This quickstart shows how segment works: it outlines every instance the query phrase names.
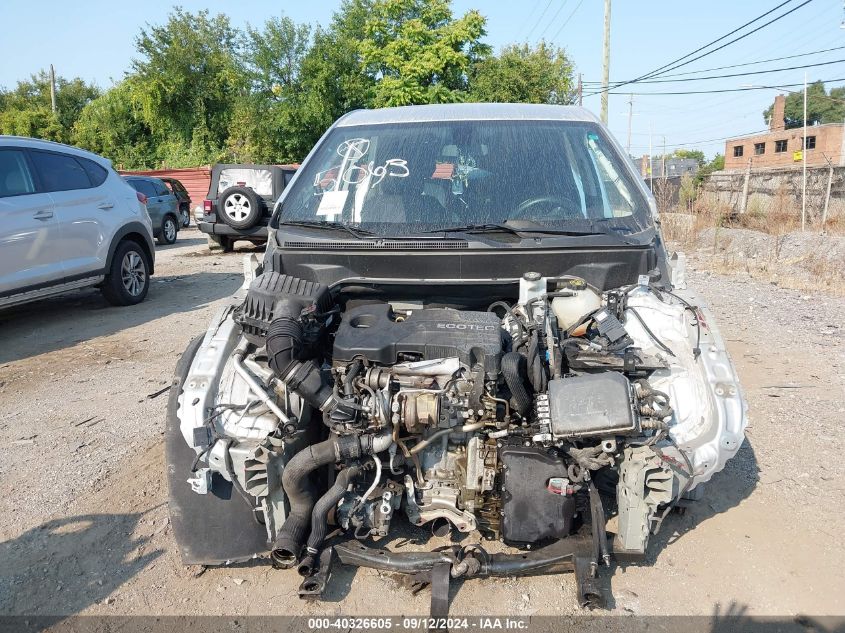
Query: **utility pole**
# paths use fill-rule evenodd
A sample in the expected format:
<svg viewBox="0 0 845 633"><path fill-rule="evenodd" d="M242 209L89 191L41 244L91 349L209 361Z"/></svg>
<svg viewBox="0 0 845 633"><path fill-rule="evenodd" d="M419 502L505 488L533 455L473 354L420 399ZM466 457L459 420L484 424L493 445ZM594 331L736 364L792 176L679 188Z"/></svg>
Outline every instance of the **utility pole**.
<svg viewBox="0 0 845 633"><path fill-rule="evenodd" d="M56 93L56 85L54 68L52 64L50 64L50 87L51 105L52 113L55 114L57 110Z"/></svg>
<svg viewBox="0 0 845 633"><path fill-rule="evenodd" d="M802 206L801 227L802 233L805 229L806 217L806 198L807 176L807 74L805 70L804 85L803 114L803 137L802 160Z"/></svg>
<svg viewBox="0 0 845 633"><path fill-rule="evenodd" d="M578 77L577 91L578 105L579 107L583 106L583 87L582 74L579 72Z"/></svg>
<svg viewBox="0 0 845 633"><path fill-rule="evenodd" d="M825 160L827 161L829 168L827 185L823 210L821 221L821 231L823 234L827 219L831 192L834 169L832 162L825 155Z"/></svg>
<svg viewBox="0 0 845 633"><path fill-rule="evenodd" d="M652 125L650 122L649 129L649 187L653 194L654 191L653 186L653 156L652 131Z"/></svg>
<svg viewBox="0 0 845 633"><path fill-rule="evenodd" d="M662 166L662 173L661 175L664 180L667 178L666 167L666 137L664 136L662 137L663 141Z"/></svg>
<svg viewBox="0 0 845 633"><path fill-rule="evenodd" d="M627 144L626 149L628 154L630 155L631 149L632 124L633 108L633 94L630 94L629 103L628 127L627 140Z"/></svg>
<svg viewBox="0 0 845 633"><path fill-rule="evenodd" d="M606 126L608 122L608 104L610 49L610 33L611 11L611 0L605 0L604 27L603 62L602 79L601 108L601 120Z"/></svg>

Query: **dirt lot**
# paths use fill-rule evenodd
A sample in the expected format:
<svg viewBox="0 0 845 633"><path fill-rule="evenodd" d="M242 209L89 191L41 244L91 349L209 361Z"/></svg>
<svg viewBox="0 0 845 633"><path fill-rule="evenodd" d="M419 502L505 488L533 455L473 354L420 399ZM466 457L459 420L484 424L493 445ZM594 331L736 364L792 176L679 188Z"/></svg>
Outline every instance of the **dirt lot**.
<svg viewBox="0 0 845 633"><path fill-rule="evenodd" d="M151 396L168 385L177 359L191 338L203 331L215 308L240 285L243 251L228 255L208 253L204 238L189 230L176 245L158 251L157 273L146 302L133 308L111 308L92 290L0 313L0 445L0 614L426 614L429 591L413 596L399 587L395 578L369 570L336 569L325 603L305 603L295 597L299 579L294 572L278 572L259 562L204 571L183 568L176 553L167 516L162 437L167 394ZM845 614L845 515L845 466L840 454L845 436L845 299L788 290L742 277L691 272L691 281L713 307L740 373L750 405L749 435L737 458L707 486L705 498L682 516L673 514L652 543L648 564L616 568L604 576L614 614L710 614L730 608L747 608L749 615ZM577 612L571 575L516 580L470 581L453 587L453 614L567 614Z"/></svg>

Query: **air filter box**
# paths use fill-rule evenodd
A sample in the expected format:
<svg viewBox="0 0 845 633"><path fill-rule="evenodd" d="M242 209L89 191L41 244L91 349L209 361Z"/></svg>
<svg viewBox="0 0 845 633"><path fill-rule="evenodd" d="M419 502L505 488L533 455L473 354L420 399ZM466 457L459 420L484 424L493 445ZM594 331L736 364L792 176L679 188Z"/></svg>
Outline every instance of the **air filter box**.
<svg viewBox="0 0 845 633"><path fill-rule="evenodd" d="M548 388L552 436L563 438L634 434L639 432L639 422L634 410L634 398L630 382L623 374L612 371L569 377L550 381Z"/></svg>

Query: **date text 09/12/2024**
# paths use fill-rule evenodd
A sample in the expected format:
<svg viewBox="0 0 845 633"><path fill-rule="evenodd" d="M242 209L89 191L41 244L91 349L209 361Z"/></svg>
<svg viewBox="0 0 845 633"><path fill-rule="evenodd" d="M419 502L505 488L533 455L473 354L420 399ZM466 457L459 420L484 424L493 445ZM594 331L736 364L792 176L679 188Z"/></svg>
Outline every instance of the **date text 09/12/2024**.
<svg viewBox="0 0 845 633"><path fill-rule="evenodd" d="M365 617L313 618L308 619L308 628L315 631L324 630L421 630L425 629L432 630L442 629L455 630L524 630L529 628L528 618L512 617L497 617L481 616L472 618L460 617L437 618L433 617L410 617L398 618L388 617L377 617L369 618Z"/></svg>

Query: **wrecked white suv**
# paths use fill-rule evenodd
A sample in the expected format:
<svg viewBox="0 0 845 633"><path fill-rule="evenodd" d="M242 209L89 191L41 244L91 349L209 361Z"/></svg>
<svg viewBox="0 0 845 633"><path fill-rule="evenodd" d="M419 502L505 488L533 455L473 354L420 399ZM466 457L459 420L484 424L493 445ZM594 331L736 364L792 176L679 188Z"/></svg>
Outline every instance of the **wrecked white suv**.
<svg viewBox="0 0 845 633"><path fill-rule="evenodd" d="M683 266L669 261L655 219L655 202L608 131L583 109L556 106L460 104L351 112L336 122L316 145L275 208L264 262L248 269L245 287L182 356L168 412L167 461L172 522L183 559L187 564L219 564L263 555L279 568L294 568L302 575L301 596L320 596L334 564L358 565L407 574L432 585L432 613L446 611L449 579L546 574L575 570L580 604L594 606L603 603L597 572L612 557L641 558L666 514L683 498L690 498L737 452L744 438L746 408L735 372L712 317L683 282ZM391 550L392 535L417 530L419 525L436 535L422 551ZM450 531L471 535L435 548ZM615 535L605 531L615 514Z"/></svg>

